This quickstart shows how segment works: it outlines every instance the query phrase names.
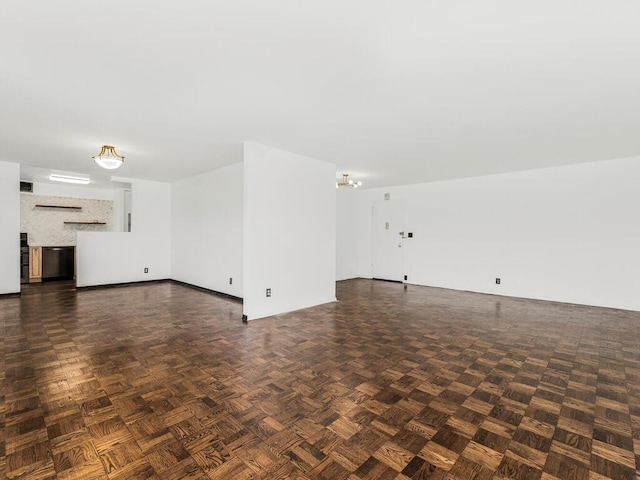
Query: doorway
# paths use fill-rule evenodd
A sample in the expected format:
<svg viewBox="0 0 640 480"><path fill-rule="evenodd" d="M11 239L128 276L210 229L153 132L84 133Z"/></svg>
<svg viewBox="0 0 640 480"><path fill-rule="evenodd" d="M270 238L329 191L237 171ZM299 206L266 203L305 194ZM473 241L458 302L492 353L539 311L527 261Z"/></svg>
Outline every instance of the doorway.
<svg viewBox="0 0 640 480"><path fill-rule="evenodd" d="M375 203L373 207L373 223L372 234L373 238L372 255L372 278L377 279L402 282L404 278L403 253L403 247L402 240L404 236L405 210L405 203L401 200L388 200Z"/></svg>

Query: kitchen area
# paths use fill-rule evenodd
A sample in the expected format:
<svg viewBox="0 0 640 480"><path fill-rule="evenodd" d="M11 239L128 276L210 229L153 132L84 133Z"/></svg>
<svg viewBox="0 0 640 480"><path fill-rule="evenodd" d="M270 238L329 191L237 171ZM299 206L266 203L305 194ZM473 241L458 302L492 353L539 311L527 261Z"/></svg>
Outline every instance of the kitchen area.
<svg viewBox="0 0 640 480"><path fill-rule="evenodd" d="M38 185L36 190L43 194L34 193L33 184L21 181L20 206L21 215L20 260L21 284L35 284L43 282L66 281L74 281L76 273L76 235L78 231L114 232L114 207L113 192L101 192L43 185Z"/></svg>
<svg viewBox="0 0 640 480"><path fill-rule="evenodd" d="M20 251L21 273L21 284L34 283L43 281L66 280L73 280L75 277L75 246L28 246L28 233L21 233L21 246Z"/></svg>

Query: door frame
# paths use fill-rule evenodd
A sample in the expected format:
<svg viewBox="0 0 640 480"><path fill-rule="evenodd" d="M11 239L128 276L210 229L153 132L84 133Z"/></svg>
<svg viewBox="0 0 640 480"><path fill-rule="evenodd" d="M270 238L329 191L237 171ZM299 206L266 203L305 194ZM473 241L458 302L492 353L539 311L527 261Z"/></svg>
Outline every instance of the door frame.
<svg viewBox="0 0 640 480"><path fill-rule="evenodd" d="M400 283L404 283L404 248L405 248L403 240L407 236L399 234L406 231L406 203L404 199L390 199L388 200L382 200L373 202L371 209L371 263L370 267L371 271L371 279ZM376 237L375 230L376 226L375 221L375 210L376 206L388 204L391 203L401 206L401 228L403 229L398 231L398 239L400 243L401 252L400 257L400 279L396 280L377 277L374 274L374 263L376 255Z"/></svg>

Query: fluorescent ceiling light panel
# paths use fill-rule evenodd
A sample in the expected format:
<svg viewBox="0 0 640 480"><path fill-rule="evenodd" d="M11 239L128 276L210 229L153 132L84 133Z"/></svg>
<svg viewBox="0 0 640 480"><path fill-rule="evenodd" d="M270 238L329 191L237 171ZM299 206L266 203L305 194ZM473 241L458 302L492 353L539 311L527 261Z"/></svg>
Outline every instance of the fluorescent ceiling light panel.
<svg viewBox="0 0 640 480"><path fill-rule="evenodd" d="M52 181L68 183L77 184L81 184L85 185L90 183L90 179L86 178L70 176L65 175L51 174L49 178Z"/></svg>

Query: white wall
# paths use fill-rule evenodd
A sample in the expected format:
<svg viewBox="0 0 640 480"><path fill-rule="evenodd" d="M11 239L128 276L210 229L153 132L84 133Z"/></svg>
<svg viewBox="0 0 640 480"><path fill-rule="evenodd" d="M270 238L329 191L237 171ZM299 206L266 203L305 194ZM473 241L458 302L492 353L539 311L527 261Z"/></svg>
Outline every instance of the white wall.
<svg viewBox="0 0 640 480"><path fill-rule="evenodd" d="M76 253L77 257L77 285L81 287L86 286L163 279L170 278L170 248L171 226L170 214L171 204L171 186L167 183L137 180L126 180L131 182L133 211L132 220L132 232L78 232ZM144 273L144 267L149 269L148 273Z"/></svg>
<svg viewBox="0 0 640 480"><path fill-rule="evenodd" d="M212 290L240 297L243 295L242 282L243 199L244 169L242 162L193 177L174 182L171 187L171 219L172 231L171 254L171 277L176 280ZM229 283L229 278L233 278L233 284Z"/></svg>
<svg viewBox="0 0 640 480"><path fill-rule="evenodd" d="M121 232L126 231L124 198L125 194L125 189L121 187L113 188L113 226L112 231Z"/></svg>
<svg viewBox="0 0 640 480"><path fill-rule="evenodd" d="M20 292L20 196L19 192L20 172L20 164L0 161L0 294Z"/></svg>
<svg viewBox="0 0 640 480"><path fill-rule="evenodd" d="M335 301L335 287L336 269L335 265L336 217L335 165L246 141L244 148L244 179L245 183L244 220L244 313L249 320L329 302ZM265 292L270 287L273 295L266 299Z"/></svg>
<svg viewBox="0 0 640 480"><path fill-rule="evenodd" d="M395 199L406 199L406 231L414 233L414 238L404 240L404 268L409 283L488 293L636 310L640 310L640 223L637 218L640 201L640 157L467 179L389 188L358 191L359 228L356 241L359 254L357 276L371 277L371 206L376 201L382 201L386 191ZM501 277L501 285L495 285L495 277Z"/></svg>
<svg viewBox="0 0 640 480"><path fill-rule="evenodd" d="M41 182L33 182L33 195L40 195L62 197L85 198L103 200L114 200L114 190L106 188L95 188L87 186L81 186L58 184L53 184Z"/></svg>
<svg viewBox="0 0 640 480"><path fill-rule="evenodd" d="M336 190L337 200L336 204L337 208L336 215L336 280L342 280L357 277L359 272L358 265L359 254L358 251L358 235L360 220L358 209L358 196L359 190L351 188L344 187Z"/></svg>

